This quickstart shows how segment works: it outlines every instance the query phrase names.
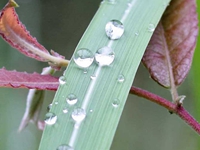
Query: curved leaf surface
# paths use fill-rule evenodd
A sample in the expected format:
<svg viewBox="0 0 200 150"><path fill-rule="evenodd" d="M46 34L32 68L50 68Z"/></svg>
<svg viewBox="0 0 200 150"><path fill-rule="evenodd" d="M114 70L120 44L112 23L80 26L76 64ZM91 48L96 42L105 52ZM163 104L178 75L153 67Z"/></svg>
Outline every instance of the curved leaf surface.
<svg viewBox="0 0 200 150"><path fill-rule="evenodd" d="M170 4L164 14L153 35L144 55L142 60L144 64L148 69L150 73L152 78L161 85L165 87L170 88L173 86L178 86L183 82L187 75L191 66L192 60L197 38L198 30L198 25L196 9L196 4L195 0L172 0Z"/></svg>

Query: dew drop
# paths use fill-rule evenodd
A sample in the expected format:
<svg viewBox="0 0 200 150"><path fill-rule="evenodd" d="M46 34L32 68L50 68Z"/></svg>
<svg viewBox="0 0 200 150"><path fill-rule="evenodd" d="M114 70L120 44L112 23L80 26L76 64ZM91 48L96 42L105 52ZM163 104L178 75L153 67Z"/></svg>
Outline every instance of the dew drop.
<svg viewBox="0 0 200 150"><path fill-rule="evenodd" d="M112 106L116 108L118 107L120 102L119 99L115 99L112 103Z"/></svg>
<svg viewBox="0 0 200 150"><path fill-rule="evenodd" d="M138 36L140 34L137 32L135 32L135 35Z"/></svg>
<svg viewBox="0 0 200 150"><path fill-rule="evenodd" d="M104 46L106 47L101 48L98 50L97 51L95 55L95 59L97 63L101 66L109 66L114 60L115 55L114 54L113 50L109 47Z"/></svg>
<svg viewBox="0 0 200 150"><path fill-rule="evenodd" d="M106 2L111 4L115 4L116 2L116 0L103 0L102 3Z"/></svg>
<svg viewBox="0 0 200 150"><path fill-rule="evenodd" d="M119 81L117 82L123 83L125 79L124 75L121 74L119 75L117 80Z"/></svg>
<svg viewBox="0 0 200 150"><path fill-rule="evenodd" d="M56 150L74 150L71 146L63 144L59 146L58 146Z"/></svg>
<svg viewBox="0 0 200 150"><path fill-rule="evenodd" d="M77 121L75 122L80 122L84 120L86 116L86 114L85 110L81 108L76 108L78 109L74 109L74 112L73 110L71 117L72 115L73 120Z"/></svg>
<svg viewBox="0 0 200 150"><path fill-rule="evenodd" d="M62 75L59 79L59 81L60 85L64 85L66 82L66 78L63 76Z"/></svg>
<svg viewBox="0 0 200 150"><path fill-rule="evenodd" d="M88 70L87 72L87 69L84 69L83 72L85 74L87 74Z"/></svg>
<svg viewBox="0 0 200 150"><path fill-rule="evenodd" d="M85 48L82 48L75 52L73 59L76 64L80 67L82 68L86 68L90 66L93 62L94 61L94 57L91 51Z"/></svg>
<svg viewBox="0 0 200 150"><path fill-rule="evenodd" d="M92 109L89 110L91 114L93 111Z"/></svg>
<svg viewBox="0 0 200 150"><path fill-rule="evenodd" d="M63 113L66 113L64 114L68 113L68 108L66 107L63 108Z"/></svg>
<svg viewBox="0 0 200 150"><path fill-rule="evenodd" d="M69 105L73 105L77 103L78 99L77 99L76 95L75 95L71 93L71 94L68 95L66 99L66 100Z"/></svg>
<svg viewBox="0 0 200 150"><path fill-rule="evenodd" d="M58 105L58 102L56 100L55 105Z"/></svg>
<svg viewBox="0 0 200 150"><path fill-rule="evenodd" d="M155 25L153 24L149 24L148 29L149 32L154 32L155 28Z"/></svg>
<svg viewBox="0 0 200 150"><path fill-rule="evenodd" d="M116 20L112 20L108 22L105 27L105 31L107 36L112 40L114 40L118 39L123 35L124 31L124 27L123 25L120 21Z"/></svg>
<svg viewBox="0 0 200 150"><path fill-rule="evenodd" d="M52 109L53 104L52 103L48 105L47 110L48 111L50 111L51 107Z"/></svg>
<svg viewBox="0 0 200 150"><path fill-rule="evenodd" d="M52 125L56 123L57 119L57 117L54 113L50 112L45 115L45 119L44 120L47 125Z"/></svg>
<svg viewBox="0 0 200 150"><path fill-rule="evenodd" d="M96 75L91 75L90 77L93 81L96 77Z"/></svg>

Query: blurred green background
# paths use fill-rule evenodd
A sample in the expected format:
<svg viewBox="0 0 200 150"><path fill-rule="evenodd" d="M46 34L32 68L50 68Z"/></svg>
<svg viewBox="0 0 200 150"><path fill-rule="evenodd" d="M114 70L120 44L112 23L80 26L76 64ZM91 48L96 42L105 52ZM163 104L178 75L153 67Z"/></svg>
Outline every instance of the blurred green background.
<svg viewBox="0 0 200 150"><path fill-rule="evenodd" d="M151 102L130 94L123 113L112 145L111 150L186 150L200 150L200 137L180 119L175 115L170 115L167 110ZM17 10L20 19L26 26L33 36L37 37L38 41L45 46L48 50L52 49L56 51L70 59L75 48L86 28L99 6L101 0L61 0L57 1L53 0L15 0L20 6ZM41 138L42 132L37 129L35 125L31 124L23 131L20 133L17 132L19 125L25 109L26 102L25 102L28 89L12 89L0 88L0 149L5 150L37 150ZM200 121L200 98L199 94L200 86L200 72L199 67L200 49L200 39L199 39L194 61L193 66L187 78L183 84L179 89L179 94L188 96L184 101L184 105L187 110ZM48 65L46 63L42 63L26 57L11 47L0 38L0 68L4 66L9 70L15 69L19 71L26 71L30 73L35 72L41 72L42 68ZM141 87L166 98L170 100L171 98L169 91L161 87L149 78L149 74L142 64L141 64L134 82L134 85ZM55 92L47 91L41 115L41 119L43 119L47 106L53 99ZM0 0L0 9L6 4L7 0Z"/></svg>

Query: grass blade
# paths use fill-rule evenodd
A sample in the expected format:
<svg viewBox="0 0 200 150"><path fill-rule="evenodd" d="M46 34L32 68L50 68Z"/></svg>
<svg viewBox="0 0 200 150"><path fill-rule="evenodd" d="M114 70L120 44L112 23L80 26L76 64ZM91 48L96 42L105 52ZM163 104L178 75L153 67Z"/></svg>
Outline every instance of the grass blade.
<svg viewBox="0 0 200 150"><path fill-rule="evenodd" d="M55 150L60 145L65 144L70 146L77 150L81 149L88 150L92 150L96 149L103 150L109 149L111 144L125 103L136 72L146 47L153 33L153 30L149 30L149 25L157 25L169 1L151 0L146 0L142 1L138 0L119 0L115 2L103 1L100 6L97 12L80 41L76 49L85 48L89 49L94 54L98 49L108 45L115 51L115 60L110 66L100 67L95 63L92 64L85 74L83 69L78 68L74 61L71 61L64 75L66 80L66 84L60 85L53 102L53 105L50 111L56 114L58 118L57 123L51 126L46 126L42 138L39 149L42 150ZM105 34L105 27L106 23L114 19L122 21L125 27L125 34L118 40L110 41ZM80 123L75 123L71 117L72 112L77 108L83 108L86 113L86 118ZM66 102L66 97L71 93L75 94L79 101L74 105L69 106ZM67 108L69 113L63 113L63 108ZM89 78L94 75L94 79ZM56 106L55 102L59 102ZM118 80L119 78L123 80Z"/></svg>

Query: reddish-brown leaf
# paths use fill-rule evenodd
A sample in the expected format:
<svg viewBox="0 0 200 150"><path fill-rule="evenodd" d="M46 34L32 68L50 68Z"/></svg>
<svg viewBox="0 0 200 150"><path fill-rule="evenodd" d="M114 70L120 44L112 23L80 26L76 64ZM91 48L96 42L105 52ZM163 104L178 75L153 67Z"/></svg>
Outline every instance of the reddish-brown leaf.
<svg viewBox="0 0 200 150"><path fill-rule="evenodd" d="M6 41L12 46L18 50L22 53L29 57L35 58L36 59L40 61L48 61L43 57L41 56L45 55L49 55L49 52L41 45L37 42L36 38L32 37L29 32L30 31L27 31L25 26L21 23L15 10L14 6L18 6L17 5L14 0L10 0L6 6L0 11L0 34L5 41Z"/></svg>
<svg viewBox="0 0 200 150"><path fill-rule="evenodd" d="M0 69L0 86L3 87L21 88L35 89L44 90L57 90L59 84L58 82L58 78L48 75L41 75L37 73L30 74L25 72L9 71L4 68L2 69Z"/></svg>
<svg viewBox="0 0 200 150"><path fill-rule="evenodd" d="M144 55L143 60L142 60L144 64L148 69L153 79L163 86L170 88L174 83L174 86L178 86L183 82L187 75L191 66L194 51L198 32L198 25L196 9L196 4L195 0L172 0L156 29L148 46Z"/></svg>

